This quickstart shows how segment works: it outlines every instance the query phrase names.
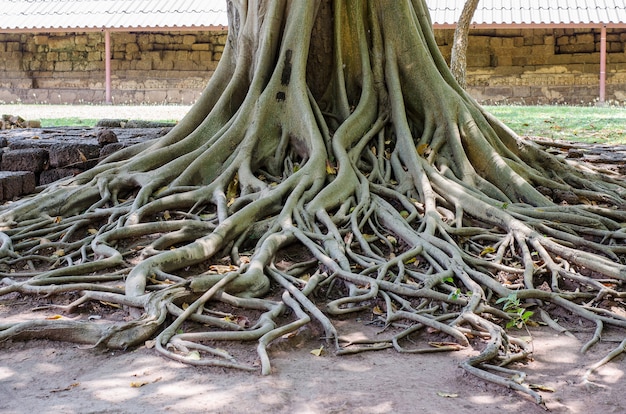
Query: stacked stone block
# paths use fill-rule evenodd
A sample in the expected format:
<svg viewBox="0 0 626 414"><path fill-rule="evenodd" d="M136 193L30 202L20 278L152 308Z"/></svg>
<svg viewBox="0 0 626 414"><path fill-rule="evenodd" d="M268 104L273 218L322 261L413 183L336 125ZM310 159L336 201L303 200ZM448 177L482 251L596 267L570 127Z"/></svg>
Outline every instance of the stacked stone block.
<svg viewBox="0 0 626 414"><path fill-rule="evenodd" d="M156 104L191 104L198 98L216 67L223 51L227 36L225 31L209 32L111 32L112 56L112 96L114 103L125 104L151 103ZM0 33L0 102L47 103L101 103L105 101L105 53L104 34L100 32L81 33L58 33L20 34Z"/></svg>
<svg viewBox="0 0 626 414"><path fill-rule="evenodd" d="M63 178L79 174L94 166L107 156L127 146L164 135L172 125L147 125L143 123L124 120L124 129L118 121L113 127L79 128L51 128L17 129L0 131L0 201L4 202L34 192L37 186L43 186Z"/></svg>
<svg viewBox="0 0 626 414"><path fill-rule="evenodd" d="M467 55L467 80L469 92L482 103L564 104L592 104L598 100L600 63L600 28L556 29L483 29L471 30ZM622 104L626 103L626 54L623 46L626 41L626 29L614 28L607 29L607 73L606 96L609 101ZM442 53L449 63L454 30L435 30L436 39Z"/></svg>

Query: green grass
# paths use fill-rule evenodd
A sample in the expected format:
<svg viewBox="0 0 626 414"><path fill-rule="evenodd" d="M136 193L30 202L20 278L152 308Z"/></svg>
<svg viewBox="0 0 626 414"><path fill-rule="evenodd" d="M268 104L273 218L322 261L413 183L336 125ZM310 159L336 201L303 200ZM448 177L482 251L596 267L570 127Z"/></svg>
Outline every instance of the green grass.
<svg viewBox="0 0 626 414"><path fill-rule="evenodd" d="M548 138L593 143L616 144L626 144L626 108L610 106L604 107L547 106L484 106L487 110L501 120L517 133L522 136L538 136Z"/></svg>
<svg viewBox="0 0 626 414"><path fill-rule="evenodd" d="M90 127L94 127L98 121L97 119L66 118L54 118L50 119L46 118L41 118L41 126L45 128L54 127L74 127L79 126Z"/></svg>

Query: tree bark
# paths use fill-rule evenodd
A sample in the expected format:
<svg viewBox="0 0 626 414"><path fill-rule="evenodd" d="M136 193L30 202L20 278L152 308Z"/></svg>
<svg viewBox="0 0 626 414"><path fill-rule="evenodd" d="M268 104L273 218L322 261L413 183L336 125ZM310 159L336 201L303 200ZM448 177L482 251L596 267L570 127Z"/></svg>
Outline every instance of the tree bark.
<svg viewBox="0 0 626 414"><path fill-rule="evenodd" d="M466 87L466 79L467 53L469 30L472 19L478 4L480 0L467 0L460 15L455 29L451 57L450 68L452 73L456 80L464 90Z"/></svg>

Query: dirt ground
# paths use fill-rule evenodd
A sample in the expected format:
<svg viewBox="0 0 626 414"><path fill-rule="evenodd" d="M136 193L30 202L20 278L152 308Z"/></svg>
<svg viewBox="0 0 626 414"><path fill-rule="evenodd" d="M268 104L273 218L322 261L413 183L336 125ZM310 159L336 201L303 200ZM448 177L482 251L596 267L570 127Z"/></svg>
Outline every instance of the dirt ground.
<svg viewBox="0 0 626 414"><path fill-rule="evenodd" d="M0 343L0 412L7 414L39 412L62 413L247 413L251 412L286 413L474 413L538 413L546 412L527 396L483 381L465 373L458 363L477 351L468 350L444 354L410 355L388 350L345 356L337 356L325 351L318 357L309 352L325 344L322 339L305 335L270 347L274 373L268 376L242 371L192 367L164 358L146 347L125 351L81 348L73 344L43 340ZM555 392L541 391L548 409L555 413L626 413L626 401L622 398L626 383L624 358L620 356L590 377L597 386L581 386L581 378L588 366L600 359L624 337L617 332L608 332L601 343L583 356L578 350L591 334L588 326L581 328L574 339L545 327L531 331L535 358L522 369L527 373L527 383L550 388ZM30 299L8 295L0 298L0 320L7 321L49 317L53 311L34 312L28 311ZM340 334L351 338L374 337L380 330L359 320L339 323ZM248 348L236 343L235 348L247 349L254 356L254 344Z"/></svg>
<svg viewBox="0 0 626 414"><path fill-rule="evenodd" d="M155 350L144 347L125 351L80 348L73 344L41 340L26 342L0 342L0 413L15 414L39 412L56 413L243 413L254 412L283 413L479 413L484 414L517 413L532 414L546 412L527 396L483 381L465 373L459 366L459 362L478 352L470 349L444 354L410 355L389 350L336 357L331 351L315 357L310 351L326 343L317 337L304 335L270 347L274 373L268 376L241 371L190 367L159 356ZM532 330L533 360L522 368L527 374L526 383L537 384L554 392L540 391L550 412L580 414L626 412L626 400L623 396L626 385L626 361L622 354L591 376L596 386L581 385L582 376L590 365L601 359L624 338L626 332L606 331L600 343L583 355L579 349L591 336L593 329L588 325L569 319L569 325L576 339L543 327ZM0 323L50 316L52 311L34 312L30 310L37 300L11 295L0 297ZM375 337L380 329L354 319L339 324L340 334L351 338ZM135 117L130 107L112 107L110 112L94 114L94 107L85 107L93 118ZM27 108L2 106L2 111L30 118ZM185 110L168 107L154 119L177 118L166 111ZM234 344L254 358L254 345L249 349L240 344ZM157 113L138 106L137 114Z"/></svg>

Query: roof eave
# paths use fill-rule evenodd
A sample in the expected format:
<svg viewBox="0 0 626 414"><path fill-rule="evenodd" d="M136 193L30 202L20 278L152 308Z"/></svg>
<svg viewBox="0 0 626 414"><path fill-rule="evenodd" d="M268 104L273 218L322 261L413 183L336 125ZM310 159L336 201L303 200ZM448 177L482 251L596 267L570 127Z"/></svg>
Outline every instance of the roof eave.
<svg viewBox="0 0 626 414"><path fill-rule="evenodd" d="M17 29L5 28L0 28L0 33L42 33L65 32L101 32L107 30L111 32L123 32L138 31L147 32L170 31L223 31L228 29L228 26L220 25L204 25L202 26L172 26L144 27L140 26L126 27L77 27L55 28L21 28ZM471 29L526 29L567 28L595 28L599 27L614 28L626 28L626 22L612 23L597 23L509 23L505 24L501 23L475 23L470 26ZM455 29L457 24L444 24L436 23L432 25L434 29Z"/></svg>
<svg viewBox="0 0 626 414"><path fill-rule="evenodd" d="M600 27L613 28L626 28L626 22L611 23L591 22L589 23L505 23L475 23L470 25L470 29L537 29L560 28L596 28ZM442 24L437 23L433 24L433 29L455 29L457 24Z"/></svg>
<svg viewBox="0 0 626 414"><path fill-rule="evenodd" d="M79 32L102 32L106 31L115 32L129 32L133 31L148 32L179 31L223 31L228 29L228 26L218 25L205 25L203 26L172 26L144 27L140 26L126 27L76 27L54 28L22 28L16 29L4 28L0 28L0 33L56 33Z"/></svg>

